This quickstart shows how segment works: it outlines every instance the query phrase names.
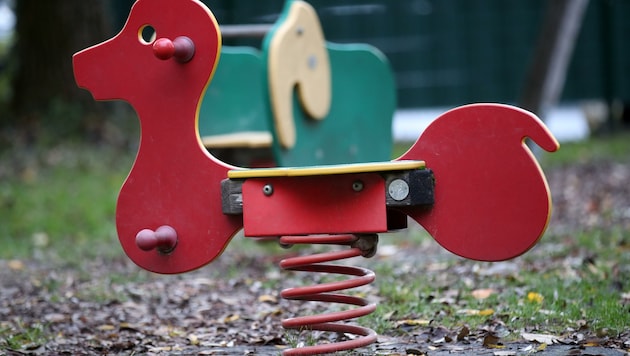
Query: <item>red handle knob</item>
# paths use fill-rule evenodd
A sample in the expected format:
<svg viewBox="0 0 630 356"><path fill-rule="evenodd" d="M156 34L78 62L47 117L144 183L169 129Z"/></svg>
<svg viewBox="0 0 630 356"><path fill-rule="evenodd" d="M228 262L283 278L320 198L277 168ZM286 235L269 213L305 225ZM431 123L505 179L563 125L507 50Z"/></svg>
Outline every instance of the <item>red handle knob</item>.
<svg viewBox="0 0 630 356"><path fill-rule="evenodd" d="M172 251L175 247L177 243L177 234L175 229L168 225L164 225L155 230L145 229L141 230L136 236L136 245L141 249L145 251L150 251L156 249L162 253L167 253Z"/></svg>
<svg viewBox="0 0 630 356"><path fill-rule="evenodd" d="M193 41L189 38L185 36L179 36L172 41L167 38L161 38L156 40L153 45L153 52L156 57L163 60L167 60L174 57L179 62L184 63L190 61L194 55L195 49Z"/></svg>

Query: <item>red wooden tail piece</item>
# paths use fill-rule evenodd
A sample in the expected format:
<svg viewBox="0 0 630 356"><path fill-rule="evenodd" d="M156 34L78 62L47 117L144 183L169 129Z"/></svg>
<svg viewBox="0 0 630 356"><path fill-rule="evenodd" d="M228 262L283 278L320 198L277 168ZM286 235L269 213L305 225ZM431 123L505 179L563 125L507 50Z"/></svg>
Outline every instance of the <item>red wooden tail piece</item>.
<svg viewBox="0 0 630 356"><path fill-rule="evenodd" d="M476 260L495 261L513 258L525 252L537 242L545 230L551 213L550 193L546 180L536 160L524 142L527 137L549 152L559 149L559 144L539 119L531 113L511 106L496 104L473 104L448 111L433 122L422 134L418 140L400 159L422 159L435 174L435 203L432 209L406 212L423 226L443 247L460 256Z"/></svg>

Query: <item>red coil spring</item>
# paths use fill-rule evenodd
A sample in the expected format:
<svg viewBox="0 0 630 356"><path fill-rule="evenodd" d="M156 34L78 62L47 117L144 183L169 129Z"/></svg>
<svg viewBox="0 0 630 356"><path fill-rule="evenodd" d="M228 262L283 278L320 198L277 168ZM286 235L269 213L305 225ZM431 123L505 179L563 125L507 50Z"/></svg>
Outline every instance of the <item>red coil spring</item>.
<svg viewBox="0 0 630 356"><path fill-rule="evenodd" d="M335 292L358 287L372 283L375 278L374 272L366 268L328 264L324 263L360 256L371 257L376 251L377 235L312 235L310 236L289 236L281 237L280 243L284 245L307 244L329 244L350 246L350 249L304 256L288 258L281 261L280 266L286 270L310 272L342 274L357 277L348 280L325 283L317 285L285 289L280 293L284 299L340 303L358 306L354 309L323 314L291 318L282 321L284 329L312 330L351 334L361 336L355 339L328 344L289 349L283 352L283 356L300 355L312 355L337 352L366 346L376 341L378 335L372 330L364 327L338 322L356 318L367 315L375 311L376 303L369 303L363 298L341 294Z"/></svg>

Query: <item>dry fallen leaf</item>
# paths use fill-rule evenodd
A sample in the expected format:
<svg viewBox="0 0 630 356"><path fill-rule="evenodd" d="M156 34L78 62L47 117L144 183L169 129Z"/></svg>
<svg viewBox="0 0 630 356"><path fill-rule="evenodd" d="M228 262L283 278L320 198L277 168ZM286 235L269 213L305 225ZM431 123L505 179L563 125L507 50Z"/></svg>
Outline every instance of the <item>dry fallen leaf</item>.
<svg viewBox="0 0 630 356"><path fill-rule="evenodd" d="M230 323L236 321L240 319L240 315L236 314L232 314L227 316L223 319L224 324L225 323Z"/></svg>
<svg viewBox="0 0 630 356"><path fill-rule="evenodd" d="M467 326L463 326L457 335L456 339L458 340L456 341L461 341L465 339L470 333L470 331L468 327Z"/></svg>
<svg viewBox="0 0 630 356"><path fill-rule="evenodd" d="M194 334L189 334L188 337L188 339L191 345L199 345L199 341L198 337Z"/></svg>
<svg viewBox="0 0 630 356"><path fill-rule="evenodd" d="M498 337L491 334L487 334L484 338L483 342L483 346L489 348L504 348L504 346L500 345L499 341L500 339Z"/></svg>
<svg viewBox="0 0 630 356"><path fill-rule="evenodd" d="M415 355L422 356L427 355L426 353L419 349L413 348L407 348L405 351L407 355Z"/></svg>
<svg viewBox="0 0 630 356"><path fill-rule="evenodd" d="M22 261L18 260L11 260L9 261L8 262L8 267L13 270L23 270L24 268L24 264Z"/></svg>
<svg viewBox="0 0 630 356"><path fill-rule="evenodd" d="M396 327L405 326L426 326L430 324L431 320L421 319L406 319L404 320L400 320L395 323Z"/></svg>
<svg viewBox="0 0 630 356"><path fill-rule="evenodd" d="M104 331L110 331L115 330L115 326L113 325L108 324L104 324L97 327L97 330Z"/></svg>
<svg viewBox="0 0 630 356"><path fill-rule="evenodd" d="M525 340L530 341L534 341L543 344L553 344L558 342L559 338L559 337L554 335L548 334L521 333L521 335Z"/></svg>
<svg viewBox="0 0 630 356"><path fill-rule="evenodd" d="M121 323L120 322L119 328L120 330L135 331L140 331L142 327L143 326L140 326L125 322Z"/></svg>
<svg viewBox="0 0 630 356"><path fill-rule="evenodd" d="M594 347L601 346L601 340L592 338L588 339L587 339L585 343L583 345L587 347Z"/></svg>
<svg viewBox="0 0 630 356"><path fill-rule="evenodd" d="M584 320L585 319L581 319L576 321L576 325L578 326L578 330L588 330L589 328L589 326L588 321Z"/></svg>
<svg viewBox="0 0 630 356"><path fill-rule="evenodd" d="M518 352L532 353L534 349L533 345L528 345L528 346L520 348L519 348Z"/></svg>
<svg viewBox="0 0 630 356"><path fill-rule="evenodd" d="M474 309L462 309L457 311L458 314L473 315L485 316L489 316L494 314L494 310L489 308L487 309L480 310Z"/></svg>
<svg viewBox="0 0 630 356"><path fill-rule="evenodd" d="M54 323L59 323L67 320L68 318L65 314L59 313L52 313L45 315L44 318L47 322Z"/></svg>
<svg viewBox="0 0 630 356"><path fill-rule="evenodd" d="M265 294L258 297L258 302L263 303L265 303L276 304L278 301L276 297L272 295Z"/></svg>
<svg viewBox="0 0 630 356"><path fill-rule="evenodd" d="M478 315L483 316L489 316L494 314L494 310L492 309L484 309L479 311Z"/></svg>
<svg viewBox="0 0 630 356"><path fill-rule="evenodd" d="M496 293L496 290L491 288L488 288L484 289L477 289L473 291L471 293L473 297L474 298L478 300L482 300L487 298Z"/></svg>
<svg viewBox="0 0 630 356"><path fill-rule="evenodd" d="M388 312L383 315L383 319L386 320L391 320L392 318L397 312L398 311L394 310L389 312Z"/></svg>
<svg viewBox="0 0 630 356"><path fill-rule="evenodd" d="M149 347L149 351L153 353L158 353L174 351L180 351L182 350L181 347L173 346L166 346L162 347Z"/></svg>

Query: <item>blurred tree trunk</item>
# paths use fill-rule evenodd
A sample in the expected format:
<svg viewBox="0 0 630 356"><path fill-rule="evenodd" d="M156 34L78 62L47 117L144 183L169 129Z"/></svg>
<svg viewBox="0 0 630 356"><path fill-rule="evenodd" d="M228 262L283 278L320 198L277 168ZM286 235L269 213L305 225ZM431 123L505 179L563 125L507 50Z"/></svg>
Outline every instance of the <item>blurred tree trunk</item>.
<svg viewBox="0 0 630 356"><path fill-rule="evenodd" d="M15 32L17 42L10 55L15 69L12 82L12 96L9 103L11 112L8 125L27 130L61 127L83 130L87 128L76 116L89 116L102 107L94 104L89 93L78 88L75 83L72 70L72 55L77 51L100 42L111 35L104 0L20 0L15 2L17 22ZM42 122L52 120L56 122Z"/></svg>
<svg viewBox="0 0 630 356"><path fill-rule="evenodd" d="M558 102L561 96L570 62L588 4L589 0L554 0L546 3L547 7L546 12L534 53L533 60L529 69L519 102L520 106L538 115L544 120L549 112Z"/></svg>

